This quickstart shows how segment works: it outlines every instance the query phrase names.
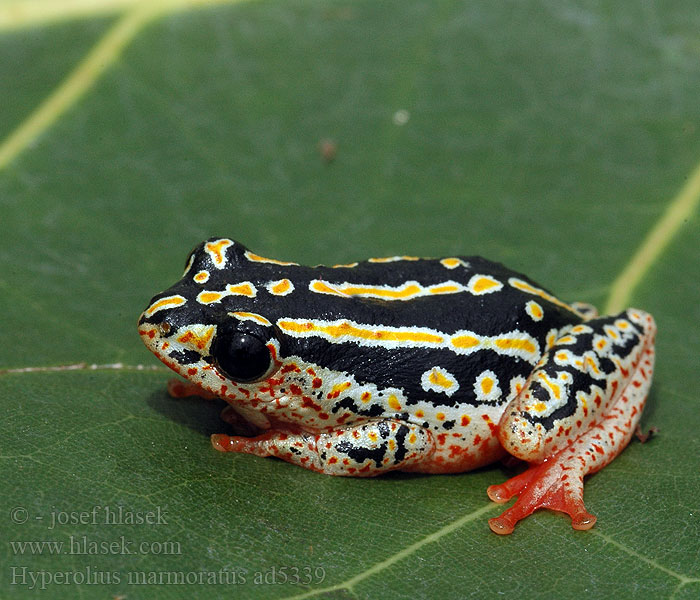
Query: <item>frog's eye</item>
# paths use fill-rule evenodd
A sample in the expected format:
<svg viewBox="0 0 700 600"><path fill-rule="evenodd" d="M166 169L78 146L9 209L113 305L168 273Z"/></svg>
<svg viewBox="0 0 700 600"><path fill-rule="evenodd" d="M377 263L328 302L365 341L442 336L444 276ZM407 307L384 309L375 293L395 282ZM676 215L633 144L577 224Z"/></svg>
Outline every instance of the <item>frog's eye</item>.
<svg viewBox="0 0 700 600"><path fill-rule="evenodd" d="M269 349L263 341L251 333L239 331L231 331L218 334L212 346L212 352L217 368L226 376L234 381L245 383L255 382L262 379L268 374L272 362Z"/></svg>

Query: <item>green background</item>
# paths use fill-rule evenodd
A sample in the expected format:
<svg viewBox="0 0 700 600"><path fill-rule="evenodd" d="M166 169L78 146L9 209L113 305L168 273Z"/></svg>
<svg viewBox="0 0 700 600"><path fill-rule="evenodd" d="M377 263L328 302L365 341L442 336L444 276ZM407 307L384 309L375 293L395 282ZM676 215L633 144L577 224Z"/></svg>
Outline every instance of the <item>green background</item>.
<svg viewBox="0 0 700 600"><path fill-rule="evenodd" d="M166 397L167 373L139 342L134 323L151 296L178 280L189 249L206 237L226 234L261 254L310 264L346 262L375 255L484 255L526 273L565 299L605 304L612 284L679 192L700 158L700 15L695 0L612 3L589 0L474 2L414 1L287 2L267 0L168 13L145 27L80 100L0 172L0 392L5 416L0 426L2 598L231 598L286 598L305 593L330 598L650 597L688 599L700 596L700 391L698 383L700 280L698 211L694 211L634 291L631 304L654 313L658 324L657 373L642 425L661 430L646 446L635 442L611 465L586 481L586 504L599 520L590 532L574 532L563 515L542 511L520 523L511 537L494 536L485 522L500 510L489 503L484 489L513 474L501 465L453 477L392 475L372 480L323 477L279 461L213 452L207 435L223 430L216 405ZM0 143L34 111L119 18L115 15L0 30ZM8 541L70 541L71 537L96 541L177 542L180 554L23 554ZM51 524L52 515L92 510L97 505L142 512L160 509L165 521L158 525ZM128 571L216 572L222 568L247 580L233 585L127 585ZM29 573L87 572L119 574L120 584L32 586ZM272 568L326 575L309 585L271 583ZM328 138L338 146L335 161L324 161L318 143ZM50 371L51 366L82 363L123 367ZM409 111L405 125L394 122L398 110Z"/></svg>

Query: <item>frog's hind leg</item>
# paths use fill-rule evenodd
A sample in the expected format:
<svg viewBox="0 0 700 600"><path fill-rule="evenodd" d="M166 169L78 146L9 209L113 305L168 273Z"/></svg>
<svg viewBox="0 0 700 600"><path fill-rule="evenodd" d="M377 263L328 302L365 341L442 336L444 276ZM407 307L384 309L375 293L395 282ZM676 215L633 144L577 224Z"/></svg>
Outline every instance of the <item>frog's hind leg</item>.
<svg viewBox="0 0 700 600"><path fill-rule="evenodd" d="M651 316L638 310L631 309L615 317L596 319L575 327L557 341L532 375L526 387L506 410L499 426L499 437L504 447L512 454L534 464L525 472L500 485L489 486L488 496L501 504L517 494L518 501L500 516L489 521L492 531L501 534L511 533L517 522L539 508L548 508L570 514L574 529L588 529L594 525L596 518L587 512L583 502L583 477L602 468L616 457L628 443L638 423L650 385L653 371L655 326Z"/></svg>
<svg viewBox="0 0 700 600"><path fill-rule="evenodd" d="M331 475L368 477L394 470L400 470L430 459L435 449L435 444L430 432L415 425L389 419L383 419L360 425L341 428L318 434L272 430L252 438L219 434L212 435L212 444L217 450L248 453L263 457L273 456L311 470Z"/></svg>

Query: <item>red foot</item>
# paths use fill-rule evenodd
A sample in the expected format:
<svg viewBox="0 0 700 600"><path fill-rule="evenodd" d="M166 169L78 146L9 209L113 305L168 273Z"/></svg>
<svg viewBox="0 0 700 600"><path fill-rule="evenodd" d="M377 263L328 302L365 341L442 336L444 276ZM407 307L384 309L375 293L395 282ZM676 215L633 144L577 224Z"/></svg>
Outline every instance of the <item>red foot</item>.
<svg viewBox="0 0 700 600"><path fill-rule="evenodd" d="M493 532L501 535L510 534L517 522L540 508L546 508L567 513L571 517L573 529L588 530L596 523L596 517L587 512L582 500L583 488L582 477L572 469L552 460L531 467L523 473L512 478L502 484L490 486L487 490L490 499L498 503L504 503L517 494L519 498L514 505L505 511L498 517L489 520L489 526Z"/></svg>
<svg viewBox="0 0 700 600"><path fill-rule="evenodd" d="M225 452L238 452L256 455L263 457L271 456L270 447L265 443L274 438L274 433L270 432L252 438L237 436L229 436L225 434L213 434L211 437L212 446L217 450Z"/></svg>

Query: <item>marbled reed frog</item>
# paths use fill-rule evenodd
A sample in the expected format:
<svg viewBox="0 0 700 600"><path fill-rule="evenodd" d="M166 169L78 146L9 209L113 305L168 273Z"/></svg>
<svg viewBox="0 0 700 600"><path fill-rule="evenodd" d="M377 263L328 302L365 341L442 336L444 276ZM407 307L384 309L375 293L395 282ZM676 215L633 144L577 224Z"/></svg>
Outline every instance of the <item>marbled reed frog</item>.
<svg viewBox="0 0 700 600"><path fill-rule="evenodd" d="M372 477L393 470L430 473L450 473L471 470L510 454L531 463L530 469L487 492L498 503L519 495L517 503L489 524L496 533L511 533L516 522L542 506L570 514L574 528L588 529L596 522L583 505L583 476L604 467L627 445L637 425L650 385L653 371L655 324L650 314L634 309L600 319L590 305L566 304L527 277L479 257L419 258L400 256L341 265L309 267L261 257L233 240L215 237L197 246L190 254L182 280L153 298L139 319L139 331L145 344L159 359L190 382L170 385L171 394L219 397L230 403L222 415L242 435L212 435L215 449L275 457L324 474Z"/></svg>

